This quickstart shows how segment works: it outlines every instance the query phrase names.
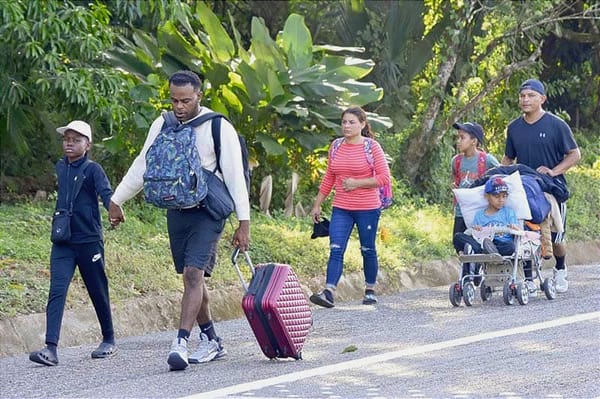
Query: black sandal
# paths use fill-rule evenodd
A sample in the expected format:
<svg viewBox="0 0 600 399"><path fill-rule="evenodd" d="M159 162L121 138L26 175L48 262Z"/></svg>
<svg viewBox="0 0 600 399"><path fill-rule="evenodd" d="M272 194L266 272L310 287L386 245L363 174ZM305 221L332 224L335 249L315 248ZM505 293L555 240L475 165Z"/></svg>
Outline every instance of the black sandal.
<svg viewBox="0 0 600 399"><path fill-rule="evenodd" d="M107 358L113 356L117 350L117 349L115 345L110 343L102 342L98 347L97 349L92 352L91 357L94 358Z"/></svg>
<svg viewBox="0 0 600 399"><path fill-rule="evenodd" d="M40 364L48 366L56 366L58 363L58 357L47 348L44 349L30 353L29 359L34 362Z"/></svg>

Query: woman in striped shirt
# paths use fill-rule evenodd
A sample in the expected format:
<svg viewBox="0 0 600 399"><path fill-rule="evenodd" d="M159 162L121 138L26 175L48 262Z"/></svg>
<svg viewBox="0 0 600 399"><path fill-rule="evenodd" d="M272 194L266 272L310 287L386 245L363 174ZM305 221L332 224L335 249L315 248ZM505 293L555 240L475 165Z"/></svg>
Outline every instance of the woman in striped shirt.
<svg viewBox="0 0 600 399"><path fill-rule="evenodd" d="M381 146L375 141L365 112L362 108L355 106L347 109L343 112L341 122L343 137L339 144L330 146L327 170L321 184L311 212L314 222L320 221L322 203L334 189L333 208L329 230L330 234L330 252L327 268L326 285L323 291L310 297L311 301L318 305L330 308L334 306L334 293L343 271L343 258L353 227L357 226L361 249L366 286L363 304L376 304L377 300L374 290L378 269L378 261L376 247L376 238L382 203L379 196L379 188L391 182L390 171ZM368 157L372 158L370 163Z"/></svg>

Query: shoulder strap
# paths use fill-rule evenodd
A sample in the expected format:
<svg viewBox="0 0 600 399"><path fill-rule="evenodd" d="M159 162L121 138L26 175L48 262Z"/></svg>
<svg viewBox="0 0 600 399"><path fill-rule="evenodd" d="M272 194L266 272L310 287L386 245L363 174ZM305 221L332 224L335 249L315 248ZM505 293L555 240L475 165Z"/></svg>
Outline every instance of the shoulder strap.
<svg viewBox="0 0 600 399"><path fill-rule="evenodd" d="M478 177L480 177L484 175L486 171L486 169L487 153L484 151L480 151L478 159Z"/></svg>
<svg viewBox="0 0 600 399"><path fill-rule="evenodd" d="M82 187L84 178L84 173L87 168L87 167L93 162L88 159L87 159L82 163L80 171L77 176L76 176L71 199L69 212L72 212L73 207L73 203L80 191Z"/></svg>
<svg viewBox="0 0 600 399"><path fill-rule="evenodd" d="M180 124L180 123L177 119L174 112L172 111L165 112L167 111L161 113L164 120L163 126L161 127L161 131L163 131L169 127L174 127Z"/></svg>
<svg viewBox="0 0 600 399"><path fill-rule="evenodd" d="M219 118L224 118L226 117L222 114L215 112L211 112L204 114L193 120L188 123L193 127L197 127L201 125L209 120Z"/></svg>
<svg viewBox="0 0 600 399"><path fill-rule="evenodd" d="M332 146L331 158L333 159L335 156L337 152L337 151L343 142L344 141L344 137L339 137L334 140L331 146Z"/></svg>
<svg viewBox="0 0 600 399"><path fill-rule="evenodd" d="M211 112L204 114L193 120L188 123L191 127L197 127L209 120L217 118L225 118L225 116L219 113L215 112ZM163 112L162 116L165 121L161 130L163 130L168 127L182 125L176 117L174 111L169 111L167 112Z"/></svg>
<svg viewBox="0 0 600 399"><path fill-rule="evenodd" d="M460 170L463 157L463 154L459 154L455 157L454 162L454 182L458 188L459 184L460 186Z"/></svg>
<svg viewBox="0 0 600 399"><path fill-rule="evenodd" d="M372 140L369 138L365 138L363 142L364 144L364 148L365 154L367 161L371 167L373 170L375 166L375 163L372 151Z"/></svg>
<svg viewBox="0 0 600 399"><path fill-rule="evenodd" d="M222 118L226 118L225 115L215 112L209 112L198 117L187 124L193 127L197 127L210 120L214 120L211 126L212 135L217 164L216 170L222 173L220 165L220 159L221 139L220 135L221 121ZM166 120L162 130L169 126L176 126L181 123L177 120L173 111L163 112L162 116Z"/></svg>
<svg viewBox="0 0 600 399"><path fill-rule="evenodd" d="M221 118L217 117L213 117L215 118L212 122L211 130L214 146L214 150L216 158L216 167L218 171L222 174L222 170L220 164L221 140Z"/></svg>
<svg viewBox="0 0 600 399"><path fill-rule="evenodd" d="M200 125L209 120L213 120L211 126L211 133L213 140L214 150L216 158L216 168L222 175L222 170L220 165L221 145L221 121L223 118L227 119L225 115L215 112L211 112L201 116L190 123L195 127Z"/></svg>

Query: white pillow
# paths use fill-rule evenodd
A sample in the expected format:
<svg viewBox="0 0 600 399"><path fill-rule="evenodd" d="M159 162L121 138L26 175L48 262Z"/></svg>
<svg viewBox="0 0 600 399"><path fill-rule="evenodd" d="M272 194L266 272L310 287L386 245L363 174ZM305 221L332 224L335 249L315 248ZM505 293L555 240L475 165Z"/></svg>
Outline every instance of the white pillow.
<svg viewBox="0 0 600 399"><path fill-rule="evenodd" d="M469 229L472 225L474 217L477 211L487 208L488 203L484 195L485 184L474 188L464 188L452 189L459 204L466 225ZM509 187L509 194L506 206L511 207L516 213L517 219L524 220L531 220L531 214L525 191L522 184L519 171L516 171L503 179Z"/></svg>

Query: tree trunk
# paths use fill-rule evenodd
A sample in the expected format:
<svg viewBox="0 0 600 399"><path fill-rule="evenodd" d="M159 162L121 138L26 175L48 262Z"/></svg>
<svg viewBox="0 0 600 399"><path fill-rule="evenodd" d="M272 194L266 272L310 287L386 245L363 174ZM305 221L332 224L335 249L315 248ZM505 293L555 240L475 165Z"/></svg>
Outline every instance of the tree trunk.
<svg viewBox="0 0 600 399"><path fill-rule="evenodd" d="M437 93L429 101L420 125L416 131L411 136L407 150L401 161L404 167L404 172L411 183L418 184L418 178L423 167L429 157L430 150L435 147L436 136L433 129L435 122L440 111L443 100L443 94L446 89L448 81L454 69L457 58L457 51L458 44L454 44L449 50L446 60L440 64L437 74L438 78L436 85L438 86Z"/></svg>

